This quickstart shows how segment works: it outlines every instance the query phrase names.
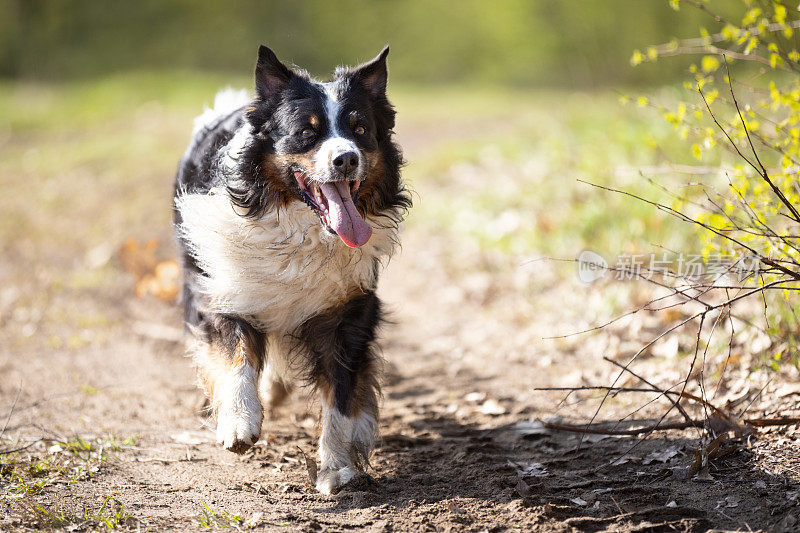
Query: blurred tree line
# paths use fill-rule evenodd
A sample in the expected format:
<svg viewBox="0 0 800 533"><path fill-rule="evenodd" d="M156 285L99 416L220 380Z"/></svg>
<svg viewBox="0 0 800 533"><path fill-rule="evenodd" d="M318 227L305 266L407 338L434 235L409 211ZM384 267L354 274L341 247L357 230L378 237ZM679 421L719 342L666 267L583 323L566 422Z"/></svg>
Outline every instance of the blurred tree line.
<svg viewBox="0 0 800 533"><path fill-rule="evenodd" d="M372 0L220 1L170 0L0 0L0 77L54 79L89 76L130 69L196 69L242 73L252 68L258 43L269 44L283 60L301 65L318 75L325 75L333 65L369 59L388 41L393 49L390 58L393 78L408 83L442 83L461 82L588 87L662 82L679 77L689 62L671 61L631 70L629 63L632 49L690 35L701 25L716 31L715 21L700 11L685 8L678 13L664 0Z"/></svg>

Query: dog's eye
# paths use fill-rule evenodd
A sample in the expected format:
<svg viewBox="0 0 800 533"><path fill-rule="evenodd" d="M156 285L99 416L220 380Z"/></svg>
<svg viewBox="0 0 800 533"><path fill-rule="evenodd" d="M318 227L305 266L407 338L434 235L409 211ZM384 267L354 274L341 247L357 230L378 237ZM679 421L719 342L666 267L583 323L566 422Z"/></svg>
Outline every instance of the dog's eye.
<svg viewBox="0 0 800 533"><path fill-rule="evenodd" d="M301 135L305 138L309 138L313 136L314 135L314 131L310 129L304 129L301 133Z"/></svg>
<svg viewBox="0 0 800 533"><path fill-rule="evenodd" d="M354 130L354 131L357 135L361 135L365 134L365 130L366 131L364 127L359 125Z"/></svg>

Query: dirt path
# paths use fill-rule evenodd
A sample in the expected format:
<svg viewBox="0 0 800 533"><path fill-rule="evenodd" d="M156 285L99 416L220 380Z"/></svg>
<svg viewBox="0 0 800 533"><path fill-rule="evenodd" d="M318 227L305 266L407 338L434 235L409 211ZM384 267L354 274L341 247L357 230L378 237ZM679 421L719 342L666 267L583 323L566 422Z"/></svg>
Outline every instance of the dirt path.
<svg viewBox="0 0 800 533"><path fill-rule="evenodd" d="M314 456L318 406L301 393L265 425L260 443L242 458L221 450L200 411L202 399L176 333L181 330L177 308L153 298L133 298L133 280L112 263L103 271L114 280L91 289L73 280L61 289L52 270L36 269L24 277L25 266L12 258L2 268L19 283L2 291L2 346L0 356L0 412L5 413L22 387L2 443L34 443L15 458L37 466L49 454L57 458L42 467L29 467L21 483L5 465L0 483L0 528L77 528L103 524L74 510L97 510L110 495L133 517L122 525L147 529L196 530L205 524L247 527L237 519L268 530L495 531L534 530L703 531L709 528L791 530L799 519L798 433L771 433L712 465L713 482L684 479L682 473L692 460L695 433L669 434L648 440L627 453L636 441L625 438L588 437L580 446L577 435L520 430L516 423L554 416L560 396L534 392L533 387L598 382L609 374L599 358L604 352L589 339L545 342L544 336L576 330L586 324L587 311L605 296L558 276L548 264L490 257L412 224L405 236L403 252L393 260L379 290L393 310L395 322L384 331L384 355L390 364L381 421L383 439L373 458L371 474L331 498L317 494L310 485L303 453ZM625 404L611 401L604 414L607 419L625 415ZM568 414L587 416L593 405L577 403ZM155 236L168 243L170 230L165 228ZM71 328L80 334L54 336ZM67 260L54 254L54 265Z"/></svg>
<svg viewBox="0 0 800 533"><path fill-rule="evenodd" d="M703 530L709 527L770 528L789 513L790 500L776 496L798 490L796 480L766 476L746 454L739 453L722 466L713 484L679 480L672 469L686 464L691 441L656 439L641 446L621 464L612 464L632 443L627 439L592 439L579 450L575 436L546 434L520 435L512 426L517 422L553 414L553 398L531 392L532 385L559 383L579 366L577 353L548 349L537 332L552 326L544 308L531 331L520 332L507 317L485 311L505 308L501 301L488 305L487 298L513 298L516 292L488 286L435 238L418 232L408 233L403 255L393 262L381 288L394 310L396 324L385 332L385 357L392 363L381 425L384 441L374 456L372 477L330 498L316 494L309 483L301 452L313 454L317 408L301 394L274 419L265 422L261 444L241 458L218 449L198 412L202 398L194 387L192 371L177 342L151 338L165 333L151 325L162 323L177 330L179 323L175 309L156 300L125 298L124 312L134 316L135 327L121 326L114 342L103 349L85 349L80 357L61 358L56 350L4 361L4 400L21 378L24 388L8 433L16 436L81 435L85 438L138 436L136 444L111 453L91 478L73 483L57 482L31 498L53 508L63 501L96 506L111 494L145 527L195 530L205 505L223 517L226 512L270 529L330 530L363 527L378 530L528 530L532 529L627 530ZM527 312L552 299L555 290L570 294L559 286L514 311L520 324ZM652 452L672 450L672 457L643 464ZM460 261L460 271L451 272L442 265ZM592 373L592 361L582 371Z"/></svg>

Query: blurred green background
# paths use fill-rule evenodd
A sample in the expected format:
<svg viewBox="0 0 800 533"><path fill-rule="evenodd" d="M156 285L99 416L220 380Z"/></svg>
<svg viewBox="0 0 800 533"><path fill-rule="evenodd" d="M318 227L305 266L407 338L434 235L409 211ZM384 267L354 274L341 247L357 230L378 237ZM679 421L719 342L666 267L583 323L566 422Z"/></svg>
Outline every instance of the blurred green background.
<svg viewBox="0 0 800 533"><path fill-rule="evenodd" d="M344 1L304 0L294 2L239 0L212 2L181 0L99 1L85 0L2 0L0 23L0 76L54 80L137 69L226 71L239 74L251 69L257 43L265 43L274 48L280 57L309 69L313 74L326 74L334 65L368 59L386 43L391 43L393 76L406 83L437 83L472 82L543 86L594 87L663 82L681 74L685 61L637 69L628 68L631 51L646 44L666 42L673 37L695 36L699 24L714 28L715 21L697 10L685 9L679 12L670 8L666 0L503 0L492 2L476 0L388 1L348 0Z"/></svg>

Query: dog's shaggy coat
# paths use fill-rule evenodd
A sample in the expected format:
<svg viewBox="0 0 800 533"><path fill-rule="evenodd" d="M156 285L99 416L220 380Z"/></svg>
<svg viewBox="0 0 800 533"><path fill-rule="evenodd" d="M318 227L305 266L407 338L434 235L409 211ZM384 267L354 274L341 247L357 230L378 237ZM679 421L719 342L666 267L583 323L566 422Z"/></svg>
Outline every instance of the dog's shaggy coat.
<svg viewBox="0 0 800 533"><path fill-rule="evenodd" d="M230 89L217 95L214 108L197 117L191 142L179 166L174 201L177 236L183 250L185 319L192 338L190 348L204 389L217 416L217 440L227 449L241 454L259 439L263 416L262 399L272 407L281 401L295 383L311 384L319 394L322 408L317 489L329 494L351 479L370 456L378 428L379 360L375 352L376 331L382 320L381 304L375 293L380 268L398 243L398 227L411 201L400 179L401 152L392 139L395 113L386 96L386 48L374 60L353 69L338 68L332 81L321 84L302 71L285 67L270 49L262 46L257 59L255 99Z"/></svg>

